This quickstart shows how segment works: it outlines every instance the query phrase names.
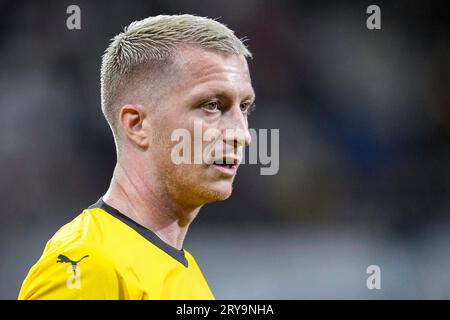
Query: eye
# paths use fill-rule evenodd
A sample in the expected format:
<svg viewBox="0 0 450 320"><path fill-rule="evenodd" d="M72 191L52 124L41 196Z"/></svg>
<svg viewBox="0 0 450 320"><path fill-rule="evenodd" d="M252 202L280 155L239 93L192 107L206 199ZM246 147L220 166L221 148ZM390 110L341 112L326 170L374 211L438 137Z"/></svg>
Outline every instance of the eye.
<svg viewBox="0 0 450 320"><path fill-rule="evenodd" d="M203 105L202 106L203 109L209 112L215 112L215 111L219 110L220 104L219 106L219 102L215 101L211 101Z"/></svg>
<svg viewBox="0 0 450 320"><path fill-rule="evenodd" d="M240 106L241 111L245 114L248 115L254 110L256 106L254 102L253 103L247 102L246 103L242 103Z"/></svg>

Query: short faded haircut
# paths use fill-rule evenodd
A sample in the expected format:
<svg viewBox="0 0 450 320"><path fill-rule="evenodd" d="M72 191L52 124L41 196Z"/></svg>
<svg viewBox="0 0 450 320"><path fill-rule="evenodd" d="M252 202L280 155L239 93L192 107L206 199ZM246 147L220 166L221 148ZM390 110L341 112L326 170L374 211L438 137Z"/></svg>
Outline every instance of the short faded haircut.
<svg viewBox="0 0 450 320"><path fill-rule="evenodd" d="M160 70L172 63L171 59L177 51L177 47L190 46L225 54L242 55L247 58L252 58L251 54L244 43L245 39L240 39L236 37L233 31L223 24L208 18L185 14L183 15L160 15L133 22L129 26L125 27L124 31L114 37L102 57L101 74L101 101L102 111L110 126L115 137L117 133L117 124L120 108L117 104L118 100L130 88L129 84L135 74L142 73L142 69L151 66L148 77L157 79L164 75L157 71L153 75L151 71Z"/></svg>

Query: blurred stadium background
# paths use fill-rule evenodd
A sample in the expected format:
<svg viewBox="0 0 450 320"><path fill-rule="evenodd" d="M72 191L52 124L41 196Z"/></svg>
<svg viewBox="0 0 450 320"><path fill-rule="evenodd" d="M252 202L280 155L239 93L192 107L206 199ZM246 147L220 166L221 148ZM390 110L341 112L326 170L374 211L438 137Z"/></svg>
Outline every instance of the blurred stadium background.
<svg viewBox="0 0 450 320"><path fill-rule="evenodd" d="M28 269L39 257L46 242L57 229L99 198L107 188L115 161L112 137L100 111L99 78L100 58L110 39L131 21L158 14L191 13L216 18L233 28L239 37L247 36L254 58L250 63L259 108L250 118L251 128L280 128L280 170L276 176L260 176L258 165L243 165L236 181L234 195L227 201L206 206L191 227L185 246L196 256L217 299L315 299L450 298L450 38L449 17L443 3L423 1L392 2L378 1L325 2L305 1L202 1L198 0L78 1L0 1L0 189L1 193L0 298L15 299ZM380 5L382 30L372 32L366 28L366 8L371 4ZM66 28L66 9L72 3L81 7L81 30L71 31ZM366 268L373 263L381 267L381 290L368 290Z"/></svg>

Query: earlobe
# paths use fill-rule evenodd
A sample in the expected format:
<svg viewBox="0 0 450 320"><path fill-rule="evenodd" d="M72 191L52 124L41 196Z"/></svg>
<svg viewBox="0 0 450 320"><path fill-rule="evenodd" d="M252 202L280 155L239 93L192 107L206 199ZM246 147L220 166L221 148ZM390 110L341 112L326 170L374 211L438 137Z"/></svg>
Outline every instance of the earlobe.
<svg viewBox="0 0 450 320"><path fill-rule="evenodd" d="M144 122L146 119L146 111L142 105L134 105L129 104L122 106L119 116L120 125L125 133L126 138L139 147L145 149L148 147L148 137L146 132L144 129Z"/></svg>

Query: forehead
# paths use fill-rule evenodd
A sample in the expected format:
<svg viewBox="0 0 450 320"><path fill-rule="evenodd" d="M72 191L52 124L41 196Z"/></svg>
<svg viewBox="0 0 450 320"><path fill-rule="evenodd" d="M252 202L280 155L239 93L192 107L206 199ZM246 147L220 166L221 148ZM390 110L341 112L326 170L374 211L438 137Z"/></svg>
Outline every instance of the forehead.
<svg viewBox="0 0 450 320"><path fill-rule="evenodd" d="M178 81L177 89L181 90L185 89L190 90L213 89L228 90L239 95L253 95L253 90L247 62L245 57L241 55L222 54L197 48L184 48L180 50L175 62L178 70Z"/></svg>

